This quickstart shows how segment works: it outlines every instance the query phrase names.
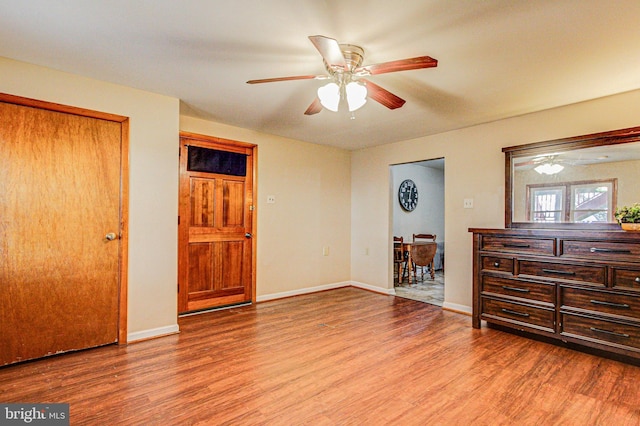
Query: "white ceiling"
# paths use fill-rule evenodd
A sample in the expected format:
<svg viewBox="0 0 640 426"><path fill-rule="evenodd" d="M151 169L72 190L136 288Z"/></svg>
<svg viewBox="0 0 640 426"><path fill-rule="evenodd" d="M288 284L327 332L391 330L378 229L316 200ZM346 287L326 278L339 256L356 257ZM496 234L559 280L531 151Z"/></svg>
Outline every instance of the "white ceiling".
<svg viewBox="0 0 640 426"><path fill-rule="evenodd" d="M352 149L395 142L640 88L640 0L401 0L187 0L0 0L0 56L6 57L179 98L183 114L291 138ZM307 80L251 85L244 83L251 79L325 73L321 57L307 37L318 34L336 38L339 42L357 44L365 49L364 65L426 55L438 59L438 67L373 76L369 79L408 101L403 107L392 111L370 100L352 119L349 114L324 111L311 117L303 115L322 81Z"/></svg>

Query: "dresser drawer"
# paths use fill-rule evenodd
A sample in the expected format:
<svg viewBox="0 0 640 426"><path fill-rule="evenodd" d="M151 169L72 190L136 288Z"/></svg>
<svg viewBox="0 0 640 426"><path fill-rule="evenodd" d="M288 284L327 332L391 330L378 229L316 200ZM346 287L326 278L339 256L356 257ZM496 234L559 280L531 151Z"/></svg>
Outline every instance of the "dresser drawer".
<svg viewBox="0 0 640 426"><path fill-rule="evenodd" d="M573 257L578 257L582 259L593 260L629 260L637 262L640 257L640 244L636 243L624 243L597 241L587 241L564 239L560 241L560 256Z"/></svg>
<svg viewBox="0 0 640 426"><path fill-rule="evenodd" d="M550 238L546 239L540 238L512 237L488 236L482 237L481 250L489 251L506 252L524 254L530 254L547 255L551 256L555 255L555 238Z"/></svg>
<svg viewBox="0 0 640 426"><path fill-rule="evenodd" d="M513 272L513 258L508 258L492 256L482 256L482 269L488 271L493 271L504 272L512 274Z"/></svg>
<svg viewBox="0 0 640 426"><path fill-rule="evenodd" d="M640 321L640 297L634 295L618 294L602 291L598 291L561 286L561 301L560 299L561 309L575 309L595 313L611 315L627 319Z"/></svg>
<svg viewBox="0 0 640 426"><path fill-rule="evenodd" d="M550 279L556 279L569 280L604 286L606 283L605 279L606 275L606 267L604 266L562 263L540 261L534 260L520 260L518 266L518 275L525 275Z"/></svg>
<svg viewBox="0 0 640 426"><path fill-rule="evenodd" d="M640 270L627 269L621 268L613 268L612 272L613 280L613 287L628 290L640 290Z"/></svg>
<svg viewBox="0 0 640 426"><path fill-rule="evenodd" d="M556 286L553 284L548 284L514 280L486 275L482 276L482 293L487 293L515 298L525 299L546 304L553 308L555 304L555 292Z"/></svg>
<svg viewBox="0 0 640 426"><path fill-rule="evenodd" d="M482 297L482 318L486 320L497 319L506 322L535 328L550 332L554 332L554 323L555 311L550 309L545 309L524 304Z"/></svg>
<svg viewBox="0 0 640 426"><path fill-rule="evenodd" d="M640 350L640 328L632 325L616 323L610 321L583 316L567 314L562 314L562 320L561 335L581 338L600 343L606 344L624 349Z"/></svg>

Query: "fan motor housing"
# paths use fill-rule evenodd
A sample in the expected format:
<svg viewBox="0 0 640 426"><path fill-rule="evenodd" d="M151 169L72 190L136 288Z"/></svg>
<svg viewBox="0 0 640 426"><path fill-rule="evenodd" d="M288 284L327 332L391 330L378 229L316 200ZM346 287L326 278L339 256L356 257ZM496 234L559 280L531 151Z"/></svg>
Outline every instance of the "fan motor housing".
<svg viewBox="0 0 640 426"><path fill-rule="evenodd" d="M347 66L347 70L345 71L352 72L362 65L364 57L364 49L359 46L351 44L341 44L339 45L345 59Z"/></svg>

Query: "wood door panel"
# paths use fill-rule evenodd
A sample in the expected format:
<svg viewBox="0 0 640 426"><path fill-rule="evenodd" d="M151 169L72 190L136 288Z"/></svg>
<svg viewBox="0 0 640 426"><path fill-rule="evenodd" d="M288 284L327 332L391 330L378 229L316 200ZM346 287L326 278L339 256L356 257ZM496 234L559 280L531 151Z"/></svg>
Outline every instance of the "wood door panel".
<svg viewBox="0 0 640 426"><path fill-rule="evenodd" d="M253 199L253 178L255 163L253 155L255 147L232 141L221 144L212 141L210 137L200 136L196 139L181 137L180 186L180 217L186 219L179 224L179 313L217 307L235 303L253 301L255 281L253 273L254 264L253 217L252 211ZM246 176L241 176L188 170L189 146L196 146L199 153L204 148L246 154ZM213 156L218 154L206 153Z"/></svg>
<svg viewBox="0 0 640 426"><path fill-rule="evenodd" d="M189 287L190 293L193 292L213 291L213 257L212 244L208 243L196 243L194 244L189 244Z"/></svg>
<svg viewBox="0 0 640 426"><path fill-rule="evenodd" d="M191 227L213 227L215 222L214 197L215 195L216 181L214 180L198 178L191 178Z"/></svg>
<svg viewBox="0 0 640 426"><path fill-rule="evenodd" d="M244 242L240 241L230 241L217 243L221 251L219 258L221 259L219 289L242 288L244 283L245 268L244 261L245 258L244 253Z"/></svg>
<svg viewBox="0 0 640 426"><path fill-rule="evenodd" d="M240 182L231 180L223 180L223 227L242 227L245 223L245 217L244 213L245 209L244 201L245 197L245 187L244 182Z"/></svg>
<svg viewBox="0 0 640 426"><path fill-rule="evenodd" d="M120 233L120 191L121 123L77 115L4 103L0 103L0 157L4 166L0 183L0 284L0 364L35 358L55 353L113 343L118 339L119 301L119 240L106 242L104 237L108 232Z"/></svg>
<svg viewBox="0 0 640 426"><path fill-rule="evenodd" d="M238 289L243 289L245 267L244 262L244 243L240 241L232 241L228 242L206 243L197 243L189 244L189 293L208 292L214 292L233 288Z"/></svg>

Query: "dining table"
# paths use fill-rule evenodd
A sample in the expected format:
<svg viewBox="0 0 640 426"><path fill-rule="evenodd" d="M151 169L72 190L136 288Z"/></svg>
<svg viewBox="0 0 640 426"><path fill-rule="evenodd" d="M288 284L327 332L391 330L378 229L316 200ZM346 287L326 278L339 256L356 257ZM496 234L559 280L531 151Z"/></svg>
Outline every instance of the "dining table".
<svg viewBox="0 0 640 426"><path fill-rule="evenodd" d="M402 244L403 248L402 248L404 255L405 253L404 259L405 257L407 263L408 277L408 281L410 285L412 283L413 267L413 261L411 255L413 247L420 245L436 245L436 242L426 241L421 241L417 242L403 242Z"/></svg>

